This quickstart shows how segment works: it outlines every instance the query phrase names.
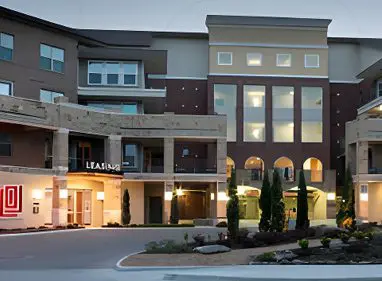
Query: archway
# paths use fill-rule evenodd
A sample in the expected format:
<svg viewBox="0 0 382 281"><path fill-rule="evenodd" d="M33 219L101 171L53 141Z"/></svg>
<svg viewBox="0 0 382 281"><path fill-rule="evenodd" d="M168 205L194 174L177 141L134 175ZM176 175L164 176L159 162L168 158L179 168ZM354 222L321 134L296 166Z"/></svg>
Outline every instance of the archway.
<svg viewBox="0 0 382 281"><path fill-rule="evenodd" d="M249 172L251 181L260 181L263 179L264 169L264 162L260 157L252 156L246 160L244 167Z"/></svg>
<svg viewBox="0 0 382 281"><path fill-rule="evenodd" d="M292 160L287 157L279 157L274 163L274 169L277 169L281 177L286 181L294 181L294 165Z"/></svg>
<svg viewBox="0 0 382 281"><path fill-rule="evenodd" d="M227 156L226 162L227 172L227 178L231 178L232 169L235 168L235 164L233 160L233 159Z"/></svg>
<svg viewBox="0 0 382 281"><path fill-rule="evenodd" d="M318 159L314 157L310 157L304 162L303 167L304 172L305 170L305 175L310 175L310 181L313 182L322 182L323 176L323 167L322 162Z"/></svg>

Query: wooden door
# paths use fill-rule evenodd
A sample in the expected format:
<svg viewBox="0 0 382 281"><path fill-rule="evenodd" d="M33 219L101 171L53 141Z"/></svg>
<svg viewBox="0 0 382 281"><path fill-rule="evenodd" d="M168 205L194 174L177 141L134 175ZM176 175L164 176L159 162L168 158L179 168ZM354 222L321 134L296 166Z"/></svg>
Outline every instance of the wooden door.
<svg viewBox="0 0 382 281"><path fill-rule="evenodd" d="M81 191L77 191L76 194L76 223L80 224L78 225L83 225L83 192Z"/></svg>

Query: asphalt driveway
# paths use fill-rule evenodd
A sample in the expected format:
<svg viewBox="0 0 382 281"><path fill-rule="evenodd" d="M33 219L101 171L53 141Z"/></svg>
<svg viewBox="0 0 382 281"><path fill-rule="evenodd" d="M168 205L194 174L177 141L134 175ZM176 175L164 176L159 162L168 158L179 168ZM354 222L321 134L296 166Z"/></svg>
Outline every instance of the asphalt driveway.
<svg viewBox="0 0 382 281"><path fill-rule="evenodd" d="M15 236L10 237L0 236L0 270L36 270L59 269L109 269L113 268L119 259L131 253L143 250L145 244L149 241L167 239L182 240L185 232L189 234L190 240L194 234L203 233L208 233L213 237L217 237L217 233L222 231L221 229L211 228L179 228L165 229L88 229L71 232L60 232L39 234L35 235Z"/></svg>

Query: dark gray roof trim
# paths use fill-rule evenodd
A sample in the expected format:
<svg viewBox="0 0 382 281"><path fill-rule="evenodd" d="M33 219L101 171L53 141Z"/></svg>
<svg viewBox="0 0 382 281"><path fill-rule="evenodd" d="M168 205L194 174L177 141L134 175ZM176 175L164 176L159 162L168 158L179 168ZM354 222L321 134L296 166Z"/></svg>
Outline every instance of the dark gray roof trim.
<svg viewBox="0 0 382 281"><path fill-rule="evenodd" d="M206 26L221 25L246 26L281 26L292 27L323 28L327 28L332 21L329 19L322 19L300 18L278 17L263 17L241 16L236 16L214 15L207 15L206 22Z"/></svg>

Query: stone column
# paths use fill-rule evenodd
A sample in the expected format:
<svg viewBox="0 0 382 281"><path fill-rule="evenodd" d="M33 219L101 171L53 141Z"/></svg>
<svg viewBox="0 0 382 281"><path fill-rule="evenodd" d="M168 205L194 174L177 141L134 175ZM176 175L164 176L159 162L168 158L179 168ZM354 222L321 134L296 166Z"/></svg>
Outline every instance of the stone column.
<svg viewBox="0 0 382 281"><path fill-rule="evenodd" d="M164 138L164 173L168 173L170 174L174 173L174 138L173 138L168 137Z"/></svg>
<svg viewBox="0 0 382 281"><path fill-rule="evenodd" d="M67 180L67 176L55 176L53 178L52 201L52 223L54 227L59 226L63 226L67 225L67 211L68 199Z"/></svg>
<svg viewBox="0 0 382 281"><path fill-rule="evenodd" d="M53 168L60 170L64 170L66 171L68 170L69 158L69 130L64 128L60 128L59 130L53 132Z"/></svg>
<svg viewBox="0 0 382 281"><path fill-rule="evenodd" d="M164 197L163 214L163 223L165 224L169 223L170 219L171 211L171 199L169 195L171 192L171 198L172 196L172 192L174 188L174 181L167 181L165 182L164 183ZM167 197L166 195L167 193Z"/></svg>
<svg viewBox="0 0 382 281"><path fill-rule="evenodd" d="M216 155L217 163L217 173L220 174L226 174L227 172L226 162L227 160L227 143L226 139L217 139L217 152L216 150L217 156Z"/></svg>
<svg viewBox="0 0 382 281"><path fill-rule="evenodd" d="M368 174L368 142L366 141L360 141L362 142L357 142L357 158L356 156L357 162L357 174Z"/></svg>
<svg viewBox="0 0 382 281"><path fill-rule="evenodd" d="M103 224L107 224L109 222L116 222L121 223L121 211L123 194L121 194L121 179L112 179L104 181L104 190L103 213Z"/></svg>
<svg viewBox="0 0 382 281"><path fill-rule="evenodd" d="M110 135L105 141L105 162L108 163L112 165L117 165L115 164L121 165L122 161L122 137L117 135Z"/></svg>

